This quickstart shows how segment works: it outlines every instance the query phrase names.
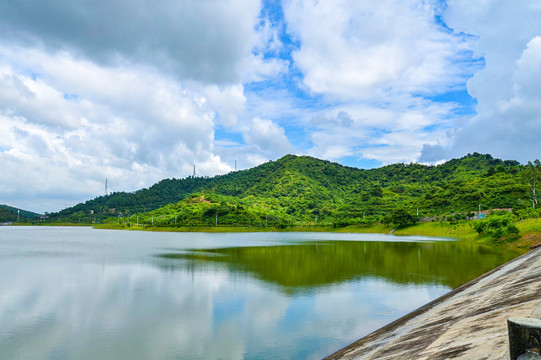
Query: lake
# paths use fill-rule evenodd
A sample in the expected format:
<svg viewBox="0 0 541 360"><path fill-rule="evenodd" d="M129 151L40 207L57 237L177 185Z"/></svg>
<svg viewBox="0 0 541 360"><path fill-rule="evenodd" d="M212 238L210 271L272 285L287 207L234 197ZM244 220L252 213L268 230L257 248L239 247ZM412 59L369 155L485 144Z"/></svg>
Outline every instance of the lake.
<svg viewBox="0 0 541 360"><path fill-rule="evenodd" d="M79 227L23 227L3 226L0 232L0 359L314 359L323 357L446 293L456 287L517 256L522 252L445 239L369 234L304 233L166 233L102 230Z"/></svg>

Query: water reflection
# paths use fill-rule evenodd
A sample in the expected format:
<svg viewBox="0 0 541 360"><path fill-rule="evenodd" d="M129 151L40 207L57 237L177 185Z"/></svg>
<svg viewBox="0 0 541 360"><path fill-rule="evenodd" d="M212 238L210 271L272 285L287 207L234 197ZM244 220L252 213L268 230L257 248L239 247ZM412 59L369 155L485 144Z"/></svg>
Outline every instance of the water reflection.
<svg viewBox="0 0 541 360"><path fill-rule="evenodd" d="M187 260L189 261L161 263L161 265L173 268L191 269L214 264L232 272L246 274L279 286L285 293L292 294L316 288L369 277L374 277L398 284L434 284L454 288L516 257L521 252L504 250L469 242L450 241L446 242L419 242L415 243L399 242L381 242L326 241L296 245L240 247L192 250L158 255L163 258Z"/></svg>
<svg viewBox="0 0 541 360"><path fill-rule="evenodd" d="M435 243L419 242L415 243L401 242L310 241L319 238L342 239L341 235L327 234L166 234L100 231L89 229L59 228L14 228L0 230L0 311L0 359L7 359L271 359L313 359L323 357L445 293L451 288L516 255L472 244L453 242ZM363 239L363 235L348 235L349 238Z"/></svg>

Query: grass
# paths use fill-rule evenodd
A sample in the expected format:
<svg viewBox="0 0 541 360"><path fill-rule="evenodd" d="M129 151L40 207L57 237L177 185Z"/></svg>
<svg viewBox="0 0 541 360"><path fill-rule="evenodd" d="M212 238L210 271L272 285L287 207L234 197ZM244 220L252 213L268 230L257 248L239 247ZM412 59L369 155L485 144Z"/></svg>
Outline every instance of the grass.
<svg viewBox="0 0 541 360"><path fill-rule="evenodd" d="M474 230L472 221L465 221L463 222L451 223L439 222L421 223L403 228L397 229L394 233L398 235L412 235L435 236L452 237L462 239L477 240L479 237L478 233Z"/></svg>
<svg viewBox="0 0 541 360"><path fill-rule="evenodd" d="M135 226L137 225L128 226L125 224L102 224L94 226L98 229L112 229L133 230L146 231L169 232L198 232L221 233L252 232L327 232L332 231L332 228L321 226L296 226L284 228L251 226L190 226L168 227Z"/></svg>
<svg viewBox="0 0 541 360"><path fill-rule="evenodd" d="M463 221L454 223L444 222L432 222L422 223L395 229L392 233L393 227L381 224L367 225L356 225L337 228L330 226L295 226L283 228L250 226L194 226L172 227L129 226L125 224L104 224L94 225L99 229L111 229L168 232L198 232L221 233L260 232L324 232L347 233L375 233L401 235L409 235L443 237L449 237L464 240L502 245L507 247L528 248L541 245L541 218L528 219L517 222L517 226L520 231L520 236L513 238L504 238L497 241L485 235L479 235L473 227L473 221Z"/></svg>
<svg viewBox="0 0 541 360"><path fill-rule="evenodd" d="M15 222L10 225L13 226L54 226L75 227L87 227L94 226L94 224L88 223L59 223L49 222L51 223L43 222L21 222L17 223Z"/></svg>
<svg viewBox="0 0 541 360"><path fill-rule="evenodd" d="M325 232L348 233L391 233L393 227L381 224L367 225L356 225L337 228L330 226L295 226L283 228L270 227L246 226L192 226L172 227L128 226L125 224L103 224L94 226L100 229L121 229L134 230L157 231L180 232L287 232ZM467 223L453 224L439 223L421 223L398 229L393 232L396 235L412 235L439 236L459 238L473 238L478 236L471 224Z"/></svg>
<svg viewBox="0 0 541 360"><path fill-rule="evenodd" d="M527 219L520 221L516 224L519 229L520 233L520 237L516 241L506 244L507 246L518 247L525 247L530 248L541 245L541 218L533 218L531 219Z"/></svg>

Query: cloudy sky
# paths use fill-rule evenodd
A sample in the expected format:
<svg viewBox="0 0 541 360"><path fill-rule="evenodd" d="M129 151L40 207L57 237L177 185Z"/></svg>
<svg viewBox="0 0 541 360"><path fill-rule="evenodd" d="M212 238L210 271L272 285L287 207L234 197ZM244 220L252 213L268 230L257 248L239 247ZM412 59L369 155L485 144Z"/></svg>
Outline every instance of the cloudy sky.
<svg viewBox="0 0 541 360"><path fill-rule="evenodd" d="M7 0L0 3L0 202L38 212L55 211L103 194L106 177L111 191L133 191L169 177L182 178L192 174L195 163L198 175L215 175L234 170L235 159L240 170L289 154L304 154L366 169L397 162L435 163L476 151L523 162L541 157L541 0L238 0L135 0L131 1L53 0L45 1Z"/></svg>

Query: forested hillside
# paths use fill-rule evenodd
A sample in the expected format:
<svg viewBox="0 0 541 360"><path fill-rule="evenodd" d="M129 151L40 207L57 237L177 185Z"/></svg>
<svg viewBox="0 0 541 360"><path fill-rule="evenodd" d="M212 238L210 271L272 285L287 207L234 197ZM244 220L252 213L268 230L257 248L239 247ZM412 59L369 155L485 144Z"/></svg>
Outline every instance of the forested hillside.
<svg viewBox="0 0 541 360"><path fill-rule="evenodd" d="M39 214L32 212L16 208L11 206L0 204L0 222L16 222L18 218L20 222L30 222L40 215Z"/></svg>
<svg viewBox="0 0 541 360"><path fill-rule="evenodd" d="M532 177L539 177L539 164L522 165L515 161L502 161L491 156L476 153L435 166L395 164L371 170L363 170L305 156L288 155L276 161L271 161L251 169L214 177L190 177L183 179L165 179L149 188L130 193L122 192L96 198L50 215L52 220L78 222L103 221L107 218L130 215L130 221L135 221L138 214L139 222L174 225L243 224L296 224L316 221L343 225L381 220L394 209L400 208L427 217L454 214L464 216L479 209L479 203L483 209L502 208L513 208L517 212L532 212L532 201L537 201L536 194L531 192Z"/></svg>

